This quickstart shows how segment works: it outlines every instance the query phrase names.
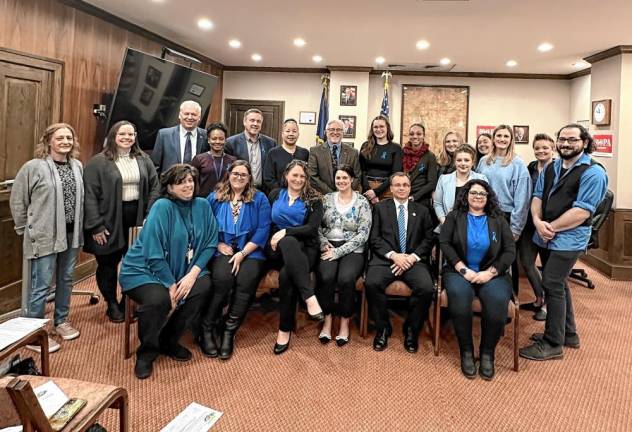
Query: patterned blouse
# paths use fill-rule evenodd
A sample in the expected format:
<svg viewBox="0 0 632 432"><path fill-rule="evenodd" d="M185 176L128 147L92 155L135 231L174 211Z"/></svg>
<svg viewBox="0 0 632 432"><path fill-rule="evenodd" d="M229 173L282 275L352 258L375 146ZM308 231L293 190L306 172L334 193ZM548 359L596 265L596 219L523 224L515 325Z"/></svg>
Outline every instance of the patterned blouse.
<svg viewBox="0 0 632 432"><path fill-rule="evenodd" d="M66 224L74 223L76 199L76 182L71 165L67 162L54 162L61 180L63 192L63 198L65 218Z"/></svg>
<svg viewBox="0 0 632 432"><path fill-rule="evenodd" d="M319 237L321 248L329 244L329 234L342 231L345 242L342 246L335 248L333 254L334 260L353 252L358 253L362 253L369 236L372 220L371 208L366 198L355 191L352 201L352 205L348 206L348 210L342 214L338 210L336 203L338 196L338 192L333 192L325 195L324 200L324 214L319 231Z"/></svg>

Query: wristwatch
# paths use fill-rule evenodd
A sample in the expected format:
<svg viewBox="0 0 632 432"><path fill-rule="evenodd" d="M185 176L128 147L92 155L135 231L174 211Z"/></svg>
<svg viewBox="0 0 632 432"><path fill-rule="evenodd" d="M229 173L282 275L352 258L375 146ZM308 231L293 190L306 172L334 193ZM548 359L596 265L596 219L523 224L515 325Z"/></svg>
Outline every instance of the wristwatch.
<svg viewBox="0 0 632 432"><path fill-rule="evenodd" d="M491 267L487 270L489 270L491 274L495 276L498 275L498 271L494 268L496 267Z"/></svg>
<svg viewBox="0 0 632 432"><path fill-rule="evenodd" d="M469 269L468 268L464 266L465 267L462 267L459 271L459 272L461 275L465 275Z"/></svg>

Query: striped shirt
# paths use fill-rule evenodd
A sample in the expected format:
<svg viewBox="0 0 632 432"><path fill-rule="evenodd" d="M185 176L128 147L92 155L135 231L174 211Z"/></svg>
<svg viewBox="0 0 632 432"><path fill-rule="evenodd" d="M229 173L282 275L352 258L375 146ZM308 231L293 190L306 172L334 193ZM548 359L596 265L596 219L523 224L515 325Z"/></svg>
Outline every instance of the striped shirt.
<svg viewBox="0 0 632 432"><path fill-rule="evenodd" d="M139 196L139 192L140 174L137 160L127 154L125 155L119 155L115 163L120 172L122 179L122 197L123 201L131 201L138 200Z"/></svg>

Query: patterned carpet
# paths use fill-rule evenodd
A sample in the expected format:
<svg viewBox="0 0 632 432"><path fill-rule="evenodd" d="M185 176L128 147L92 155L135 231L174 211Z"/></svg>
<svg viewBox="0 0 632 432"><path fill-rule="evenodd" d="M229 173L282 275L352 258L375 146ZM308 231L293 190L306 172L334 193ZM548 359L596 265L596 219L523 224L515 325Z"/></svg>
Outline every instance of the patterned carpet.
<svg viewBox="0 0 632 432"><path fill-rule="evenodd" d="M130 395L131 431L158 431L193 400L225 413L213 429L220 431L523 431L539 430L560 431L632 431L632 283L610 281L595 271L588 269L597 287L594 291L574 284L572 288L582 348L578 350L567 349L563 361L533 362L521 359L520 372L512 372L511 337L504 337L497 350L497 377L491 382L466 380L459 371L458 350L451 328L447 327L439 357L433 355L428 333L423 334L419 353L412 355L405 352L402 345L401 320L394 320L395 331L385 352L376 353L371 348L372 337L362 340L354 329L350 344L340 349L332 343L324 347L317 341L318 327L311 323L292 336L290 350L280 357L272 354L278 315L252 310L238 335L235 356L228 362L203 357L187 335L184 342L194 353L193 361L183 364L162 357L156 362L153 377L142 382L133 377L134 359L123 360L122 347L123 326L105 321L105 304L89 305L87 297L73 297L71 316L73 324L83 332L78 340L62 343L62 350L51 356L52 375L112 384L127 388ZM542 330L542 324L531 320L531 313L523 311L521 315L521 347L526 344L531 333ZM102 423L111 431L118 430L113 412L103 416ZM97 290L92 278L77 284L78 289ZM530 301L528 283L523 279L523 301Z"/></svg>

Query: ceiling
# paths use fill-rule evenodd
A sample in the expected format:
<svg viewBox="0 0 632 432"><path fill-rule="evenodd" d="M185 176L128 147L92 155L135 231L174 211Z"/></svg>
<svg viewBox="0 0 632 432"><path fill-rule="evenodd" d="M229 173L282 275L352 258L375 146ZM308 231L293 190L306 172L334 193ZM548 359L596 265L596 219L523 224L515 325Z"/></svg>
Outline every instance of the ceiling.
<svg viewBox="0 0 632 432"><path fill-rule="evenodd" d="M308 68L330 66L384 67L392 62L438 65L441 58L448 57L451 63L446 68L455 72L545 73L545 74L570 74L588 66L574 67L573 63L598 52L618 45L632 45L632 2L630 0L87 0L86 2L229 66ZM205 31L197 27L200 17L211 20L214 28ZM542 53L537 50L539 43L548 42L555 46L551 51ZM417 50L416 42L423 39L430 43L429 49ZM239 49L230 48L227 41L234 38L243 43ZM293 38L302 37L306 41L305 47L294 47ZM375 58L382 55L387 62L383 66L376 66ZM253 52L263 56L259 63L251 59ZM516 60L516 67L506 67L507 60ZM319 65L311 59L315 55L323 56Z"/></svg>

